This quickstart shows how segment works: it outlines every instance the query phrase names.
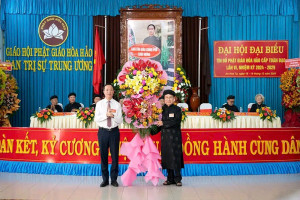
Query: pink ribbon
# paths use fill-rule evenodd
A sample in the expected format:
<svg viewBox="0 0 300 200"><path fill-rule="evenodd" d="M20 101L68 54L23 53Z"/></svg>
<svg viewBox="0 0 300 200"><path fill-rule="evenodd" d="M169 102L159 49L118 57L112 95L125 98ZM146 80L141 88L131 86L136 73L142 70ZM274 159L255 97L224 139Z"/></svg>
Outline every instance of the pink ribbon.
<svg viewBox="0 0 300 200"><path fill-rule="evenodd" d="M143 142L143 140L138 133L130 142L122 144L120 151L120 153L127 156L130 161L129 166L125 173L121 176L121 180L124 186L131 186L135 179L138 173L144 172L148 171L145 177L146 182L150 181L156 186L158 185L159 179L166 180L165 176L162 174L161 169L162 167L159 161L161 158L158 151L151 138L147 135Z"/></svg>

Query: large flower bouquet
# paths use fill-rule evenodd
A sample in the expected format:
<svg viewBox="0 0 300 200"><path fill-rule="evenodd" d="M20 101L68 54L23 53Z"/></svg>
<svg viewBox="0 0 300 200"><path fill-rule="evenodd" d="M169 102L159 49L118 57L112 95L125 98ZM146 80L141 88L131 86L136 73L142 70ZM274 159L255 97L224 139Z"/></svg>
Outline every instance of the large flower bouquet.
<svg viewBox="0 0 300 200"><path fill-rule="evenodd" d="M161 96L163 88L167 82L167 74L162 68L161 63L151 60L142 60L137 61L130 61L125 64L122 69L118 76L118 82L120 86L120 90L125 97L123 104L123 110L125 118L124 122L134 129L138 129L141 137L145 137L145 135L150 133L150 129L154 128L157 121L161 120L161 114L162 112L161 105L158 100L159 96Z"/></svg>
<svg viewBox="0 0 300 200"><path fill-rule="evenodd" d="M177 98L178 98L179 102L186 102L186 101L188 97L188 91L191 87L190 81L187 79L185 70L180 66L178 66L175 71L174 81L174 85L173 85L172 89L175 93Z"/></svg>
<svg viewBox="0 0 300 200"><path fill-rule="evenodd" d="M93 107L85 107L87 108L82 108L79 110L78 110L76 115L78 119L84 123L86 129L94 120L95 110Z"/></svg>
<svg viewBox="0 0 300 200"><path fill-rule="evenodd" d="M285 118L285 121L282 126L285 127L300 127L300 69L297 69L293 68L289 70L288 70L281 75L281 80L280 78L281 83L280 87L283 92L282 99L282 104L286 110L284 118Z"/></svg>
<svg viewBox="0 0 300 200"><path fill-rule="evenodd" d="M151 60L142 60L142 59L138 61L130 61L125 64L122 69L118 76L118 81L122 94L127 98L141 98L141 97L146 99L157 98L160 96L163 89L167 82L167 76L166 72L162 68L161 63Z"/></svg>
<svg viewBox="0 0 300 200"><path fill-rule="evenodd" d="M120 153L127 156L130 160L129 168L126 171L121 178L124 186L130 186L135 179L137 174L143 172L147 171L145 178L146 182L151 181L154 185L158 184L159 179L166 180L160 169L162 168L158 160L161 159L159 153L152 140L148 135L150 134L151 130L156 129L156 124L161 118L162 109L158 98L161 96L163 89L167 82L167 75L160 63L152 60L141 60L136 61L130 61L125 64L118 76L118 83L120 87L120 90L125 97L123 104L124 123L129 125L135 132L138 132L130 142L122 144L120 151Z"/></svg>
<svg viewBox="0 0 300 200"><path fill-rule="evenodd" d="M282 101L282 105L287 109L299 110L300 106L300 69L293 69L287 71L282 74L280 79L281 83L280 87L283 92Z"/></svg>
<svg viewBox="0 0 300 200"><path fill-rule="evenodd" d="M41 123L51 120L52 117L54 112L50 109L42 109L42 110L33 114L33 116L37 118Z"/></svg>
<svg viewBox="0 0 300 200"><path fill-rule="evenodd" d="M234 112L226 109L224 108L220 108L211 113L212 118L217 119L215 120L219 120L223 122L228 122L234 119L235 119Z"/></svg>
<svg viewBox="0 0 300 200"><path fill-rule="evenodd" d="M4 74L3 70L0 69L0 106L3 102L4 94L6 83L7 78L5 72Z"/></svg>
<svg viewBox="0 0 300 200"><path fill-rule="evenodd" d="M256 110L257 113L259 113L260 118L263 120L267 119L268 121L272 122L272 120L276 118L276 110L273 111L269 108L271 107L261 107L261 108Z"/></svg>
<svg viewBox="0 0 300 200"><path fill-rule="evenodd" d="M20 101L18 98L18 88L16 80L11 74L6 74L3 75L3 72L0 72L2 86L0 86L1 93L0 98L1 103L0 104L0 126L4 125L6 126L10 126L9 119L8 117L18 110L20 106L19 105ZM3 85L3 83L5 79L5 83ZM4 79L4 75L7 77L5 78Z"/></svg>

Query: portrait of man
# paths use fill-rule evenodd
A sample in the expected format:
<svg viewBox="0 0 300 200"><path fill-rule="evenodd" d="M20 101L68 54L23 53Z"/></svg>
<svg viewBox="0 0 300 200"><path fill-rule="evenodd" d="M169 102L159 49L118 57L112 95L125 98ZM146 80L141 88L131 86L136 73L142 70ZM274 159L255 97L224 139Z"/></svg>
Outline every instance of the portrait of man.
<svg viewBox="0 0 300 200"><path fill-rule="evenodd" d="M134 61L143 58L154 60L161 63L162 67L167 73L169 77L168 78L167 88L170 89L174 84L173 80L174 74L174 62L175 58L174 53L175 46L174 45L174 20L132 20L128 20L127 31L128 56L127 60ZM136 46L135 50L139 49L144 53L145 48L143 50L142 45L144 44L149 44L154 46L159 49L159 54L154 56L146 57L148 56L139 56L130 52L129 47ZM140 55L146 55L142 54Z"/></svg>

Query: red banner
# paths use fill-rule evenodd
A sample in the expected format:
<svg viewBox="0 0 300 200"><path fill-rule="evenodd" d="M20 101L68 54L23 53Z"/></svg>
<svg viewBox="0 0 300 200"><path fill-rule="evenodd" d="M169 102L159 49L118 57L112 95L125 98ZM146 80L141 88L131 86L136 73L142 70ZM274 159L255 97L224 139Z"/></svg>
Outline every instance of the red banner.
<svg viewBox="0 0 300 200"><path fill-rule="evenodd" d="M300 161L300 128L279 128L277 129L182 129L182 133L184 157L185 164L192 163L232 163L265 162L275 162ZM99 148L97 138L97 129L54 129L32 128L0 128L0 160L42 162L65 163L100 163ZM130 129L121 129L120 145L125 142L131 141L134 135ZM160 140L160 133L152 138L159 150L161 145ZM128 159L120 154L119 163L129 163Z"/></svg>
<svg viewBox="0 0 300 200"><path fill-rule="evenodd" d="M266 41L214 41L214 77L238 77L242 78L255 77L280 77L285 70L285 61L288 57L288 40L268 40Z"/></svg>
<svg viewBox="0 0 300 200"><path fill-rule="evenodd" d="M132 46L131 46L128 51L129 51L130 55L139 58L152 58L158 56L160 53L160 49L157 47L153 45L149 44L136 44Z"/></svg>

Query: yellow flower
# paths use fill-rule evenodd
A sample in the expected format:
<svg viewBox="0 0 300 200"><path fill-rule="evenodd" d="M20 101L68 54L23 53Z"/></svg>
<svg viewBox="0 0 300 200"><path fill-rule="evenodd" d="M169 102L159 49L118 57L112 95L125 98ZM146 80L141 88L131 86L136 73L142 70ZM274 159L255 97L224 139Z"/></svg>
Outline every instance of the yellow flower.
<svg viewBox="0 0 300 200"><path fill-rule="evenodd" d="M95 114L91 114L91 117L95 116L93 115Z"/></svg>
<svg viewBox="0 0 300 200"><path fill-rule="evenodd" d="M91 119L89 116L88 120L90 121Z"/></svg>
<svg viewBox="0 0 300 200"><path fill-rule="evenodd" d="M276 117L276 114L272 115L275 117Z"/></svg>
<svg viewBox="0 0 300 200"><path fill-rule="evenodd" d="M82 120L85 118L81 117L81 121Z"/></svg>
<svg viewBox="0 0 300 200"><path fill-rule="evenodd" d="M186 116L182 115L182 120L184 120L184 117Z"/></svg>
<svg viewBox="0 0 300 200"><path fill-rule="evenodd" d="M186 79L186 76L184 75L181 77L184 79Z"/></svg>
<svg viewBox="0 0 300 200"><path fill-rule="evenodd" d="M138 70L136 74L139 75L141 74L141 71Z"/></svg>
<svg viewBox="0 0 300 200"><path fill-rule="evenodd" d="M148 90L148 86L144 86L143 88L144 90Z"/></svg>
<svg viewBox="0 0 300 200"><path fill-rule="evenodd" d="M50 115L50 112L47 112L48 115Z"/></svg>
<svg viewBox="0 0 300 200"><path fill-rule="evenodd" d="M259 111L259 109L256 109L257 114Z"/></svg>
<svg viewBox="0 0 300 200"><path fill-rule="evenodd" d="M147 121L143 122L143 126L147 127L145 126L147 126L147 122L145 122Z"/></svg>
<svg viewBox="0 0 300 200"><path fill-rule="evenodd" d="M220 114L220 112L218 112L217 115L218 117Z"/></svg>
<svg viewBox="0 0 300 200"><path fill-rule="evenodd" d="M174 85L174 88L177 88L178 84L176 82Z"/></svg>
<svg viewBox="0 0 300 200"><path fill-rule="evenodd" d="M270 119L270 116L268 116L267 119Z"/></svg>
<svg viewBox="0 0 300 200"><path fill-rule="evenodd" d="M179 71L181 71L181 69L179 68L176 69Z"/></svg>
<svg viewBox="0 0 300 200"><path fill-rule="evenodd" d="M177 80L175 80L175 83L179 83L179 81Z"/></svg>
<svg viewBox="0 0 300 200"><path fill-rule="evenodd" d="M263 114L262 113L258 116L263 117Z"/></svg>
<svg viewBox="0 0 300 200"><path fill-rule="evenodd" d="M183 75L185 73L181 71L180 74L181 75Z"/></svg>
<svg viewBox="0 0 300 200"><path fill-rule="evenodd" d="M87 111L83 112L87 114L89 112L86 110Z"/></svg>
<svg viewBox="0 0 300 200"><path fill-rule="evenodd" d="M153 75L156 76L157 76L157 74L154 70Z"/></svg>

